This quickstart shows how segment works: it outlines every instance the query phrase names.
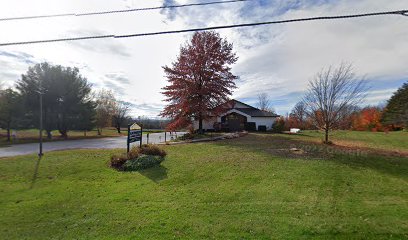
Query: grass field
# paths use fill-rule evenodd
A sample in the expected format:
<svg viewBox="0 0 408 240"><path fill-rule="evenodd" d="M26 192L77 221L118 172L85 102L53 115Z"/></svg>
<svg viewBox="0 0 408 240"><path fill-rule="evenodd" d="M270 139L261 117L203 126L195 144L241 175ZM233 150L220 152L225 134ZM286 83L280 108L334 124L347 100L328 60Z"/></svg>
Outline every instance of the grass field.
<svg viewBox="0 0 408 240"><path fill-rule="evenodd" d="M330 134L330 140L339 145L349 146L364 147L380 149L384 150L403 151L408 152L408 131L397 131L385 133L386 132L378 132L356 131L335 131ZM310 131L305 131L298 135L293 135L293 137L297 139L310 141L321 142L324 138L324 133L321 131L316 131L308 130Z"/></svg>
<svg viewBox="0 0 408 240"><path fill-rule="evenodd" d="M55 141L68 140L87 139L107 137L127 136L127 129L122 127L120 135L115 128L104 128L101 135L99 135L96 129L91 131L87 131L86 134L82 131L68 131L68 139L62 138L57 130L51 132L53 137L51 140L46 138L46 133L47 132L43 131L44 141ZM0 129L0 146L6 146L12 144L30 143L34 142L38 142L39 129L33 129L17 130L17 139L11 142L7 142L6 133L6 129ZM160 132L164 130L144 130L143 132L144 134L149 133Z"/></svg>
<svg viewBox="0 0 408 240"><path fill-rule="evenodd" d="M109 155L120 150L90 150L60 151L47 154L40 162L37 176L33 185L33 177L37 161L34 155L0 159L0 237L8 239L208 239L373 239L408 239L408 158L388 155L386 151L382 154L371 155L370 148L360 152L333 151L333 147L326 147L316 143L317 136L274 135L270 134L251 134L241 138L214 142L163 146L169 153L162 166L138 172L118 172L107 167ZM308 150L294 153L288 149L294 146Z"/></svg>

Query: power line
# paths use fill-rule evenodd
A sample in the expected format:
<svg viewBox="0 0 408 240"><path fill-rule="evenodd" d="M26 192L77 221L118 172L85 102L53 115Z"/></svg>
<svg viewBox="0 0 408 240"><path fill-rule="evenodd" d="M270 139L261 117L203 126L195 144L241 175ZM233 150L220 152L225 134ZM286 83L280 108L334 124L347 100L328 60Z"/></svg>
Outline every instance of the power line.
<svg viewBox="0 0 408 240"><path fill-rule="evenodd" d="M167 5L155 7L138 8L118 10L106 11L89 12L81 13L66 13L56 14L42 15L26 16L18 17L0 18L0 21L25 20L26 19L51 18L58 17L78 17L83 16L102 15L109 14L126 13L131 12L144 11L164 9L170 9L186 7L199 6L204 6L218 4L233 3L250 1L252 0L227 0L225 1L218 1L198 3L187 4L177 5Z"/></svg>
<svg viewBox="0 0 408 240"><path fill-rule="evenodd" d="M166 31L152 32L131 34L119 35L100 35L79 37L63 38L40 40L28 41L16 42L0 43L0 47L3 46L17 45L32 44L40 43L57 42L69 41L82 40L92 39L109 38L122 38L137 37L169 34L182 33L203 31L221 29L235 28L255 26L286 23L301 22L321 20L339 19L343 19L365 17L372 16L391 15L395 15L408 16L408 10L398 10L396 11L380 12L376 12L360 14L329 16L302 18L262 22L240 24L228 25L217 26L201 28L197 28L177 30Z"/></svg>

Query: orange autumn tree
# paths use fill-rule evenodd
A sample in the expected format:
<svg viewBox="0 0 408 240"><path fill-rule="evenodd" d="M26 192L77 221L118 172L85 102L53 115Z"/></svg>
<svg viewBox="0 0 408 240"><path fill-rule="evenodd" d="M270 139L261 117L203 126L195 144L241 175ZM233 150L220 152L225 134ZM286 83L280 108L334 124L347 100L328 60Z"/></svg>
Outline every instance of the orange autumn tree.
<svg viewBox="0 0 408 240"><path fill-rule="evenodd" d="M376 107L366 107L359 112L355 114L354 115L352 120L353 130L364 131L381 131L383 127L381 123L382 113L380 109Z"/></svg>
<svg viewBox="0 0 408 240"><path fill-rule="evenodd" d="M228 97L232 94L232 90L236 87L234 81L238 78L231 73L231 69L230 65L234 64L238 59L232 49L233 45L225 40L221 38L219 34L213 31L196 32L193 36L190 42L181 47L179 56L175 62L173 62L171 67L163 66L169 85L162 89L168 103L160 115L172 119L167 129L176 129L188 126L194 120L199 121L199 131L201 134L203 127L203 121L216 114L221 109L216 107L228 101Z"/></svg>

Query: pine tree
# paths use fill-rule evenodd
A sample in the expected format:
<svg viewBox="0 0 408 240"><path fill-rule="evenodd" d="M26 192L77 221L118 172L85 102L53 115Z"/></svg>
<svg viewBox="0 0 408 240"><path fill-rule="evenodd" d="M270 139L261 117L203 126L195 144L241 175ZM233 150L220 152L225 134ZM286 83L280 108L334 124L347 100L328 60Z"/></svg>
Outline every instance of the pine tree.
<svg viewBox="0 0 408 240"><path fill-rule="evenodd" d="M27 111L27 115L31 116L31 121L34 126L38 125L39 113L39 91L43 92L43 120L44 128L47 132L48 138L51 138L51 131L56 129L60 132L61 136L66 138L69 130L83 129L79 125L83 125L86 120L90 125L93 120L89 114L83 114L83 111L92 111L94 107L92 103L91 94L91 84L79 73L79 69L54 65L44 62L33 66L28 69L27 73L22 75L20 80L17 83L17 88L20 92L24 101L24 106ZM90 116L85 119L85 115Z"/></svg>
<svg viewBox="0 0 408 240"><path fill-rule="evenodd" d="M408 124L408 82L407 82L403 84L403 86L398 89L389 100L385 109L382 121L386 124L401 125L406 128L407 128Z"/></svg>
<svg viewBox="0 0 408 240"><path fill-rule="evenodd" d="M7 141L11 141L11 133L10 135L11 128L16 128L18 125L19 120L18 120L22 113L21 106L21 98L19 94L15 91L10 88L9 88L5 90L0 90L0 126L1 128L5 128L7 131Z"/></svg>

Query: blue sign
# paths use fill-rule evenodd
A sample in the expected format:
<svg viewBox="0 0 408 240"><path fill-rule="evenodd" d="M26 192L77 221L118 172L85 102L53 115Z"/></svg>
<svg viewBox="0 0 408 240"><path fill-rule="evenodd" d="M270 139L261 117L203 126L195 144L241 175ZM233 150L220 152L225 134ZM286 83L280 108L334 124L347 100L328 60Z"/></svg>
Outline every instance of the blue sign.
<svg viewBox="0 0 408 240"><path fill-rule="evenodd" d="M131 130L129 131L129 135L128 139L129 143L136 142L136 141L140 141L142 137L142 131L141 129L139 130Z"/></svg>
<svg viewBox="0 0 408 240"><path fill-rule="evenodd" d="M128 125L128 130L127 147L127 152L129 152L130 148L130 143L136 142L139 141L140 143L140 148L142 145L142 127L141 127L137 124L135 123L131 125Z"/></svg>

